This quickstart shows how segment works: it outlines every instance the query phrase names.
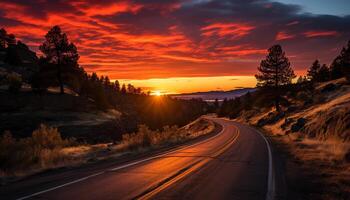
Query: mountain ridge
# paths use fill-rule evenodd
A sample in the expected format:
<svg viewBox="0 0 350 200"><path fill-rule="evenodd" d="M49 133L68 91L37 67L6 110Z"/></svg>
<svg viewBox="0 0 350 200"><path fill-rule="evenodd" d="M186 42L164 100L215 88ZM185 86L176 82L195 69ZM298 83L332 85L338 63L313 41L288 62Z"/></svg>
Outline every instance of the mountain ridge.
<svg viewBox="0 0 350 200"><path fill-rule="evenodd" d="M252 92L256 90L256 88L238 88L240 89L236 89L225 91L219 91L221 90L214 91L200 92L186 93L170 95L169 96L181 99L186 99L199 98L205 101L213 101L217 98L220 102L221 101L225 99L233 99L233 98L241 96L249 92Z"/></svg>

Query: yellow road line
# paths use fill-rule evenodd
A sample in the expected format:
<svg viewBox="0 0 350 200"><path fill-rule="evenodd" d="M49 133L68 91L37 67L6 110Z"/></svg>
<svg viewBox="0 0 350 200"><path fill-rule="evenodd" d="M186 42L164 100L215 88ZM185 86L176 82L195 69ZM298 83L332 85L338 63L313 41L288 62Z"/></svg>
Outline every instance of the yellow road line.
<svg viewBox="0 0 350 200"><path fill-rule="evenodd" d="M235 130L237 130L237 134L228 142L225 145L212 155L212 158L206 158L200 161L191 167L187 170L175 177L161 185L153 190L138 198L136 198L140 200L149 199L158 193L164 190L176 182L182 179L191 173L200 168L209 162L213 157L217 157L218 156L227 150L236 140L239 137L240 133L238 129Z"/></svg>

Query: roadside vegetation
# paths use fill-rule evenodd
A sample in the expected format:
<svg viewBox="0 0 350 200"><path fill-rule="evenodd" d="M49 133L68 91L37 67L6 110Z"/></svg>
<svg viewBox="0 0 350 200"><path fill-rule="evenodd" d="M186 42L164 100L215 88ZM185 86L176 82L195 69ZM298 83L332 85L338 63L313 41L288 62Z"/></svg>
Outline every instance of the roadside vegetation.
<svg viewBox="0 0 350 200"><path fill-rule="evenodd" d="M217 111L218 116L226 117L261 128L271 139L279 151L284 153L288 193L288 199L347 199L350 195L350 84L350 41L334 60L329 67L317 60L311 64L306 76L299 77L296 82L291 81L295 77L288 58L279 45L271 47L265 60L262 61L257 76L258 84L257 91L242 96L234 99L225 100Z"/></svg>
<svg viewBox="0 0 350 200"><path fill-rule="evenodd" d="M13 138L13 137L9 131L5 132L2 136L0 140L0 161L1 175L5 175L10 174L14 172L22 172L35 171L39 169L43 169L47 168L56 167L64 164L68 160L60 151L64 148L70 146L75 145L74 140L63 139L57 129L42 124L39 128L34 131L33 132L31 137L24 138L18 139Z"/></svg>
<svg viewBox="0 0 350 200"><path fill-rule="evenodd" d="M135 154L143 153L162 148L167 148L187 141L203 135L208 134L214 131L215 126L213 122L200 118L185 126L180 128L176 126L166 126L159 130L151 130L145 125L139 125L138 131L128 134L124 134L121 141L113 143L103 143L91 145L86 143L80 143L72 139L63 139L57 128L50 127L43 124L33 132L31 137L17 139L13 138L10 132L4 133L0 139L0 177L5 181L12 178L25 176L49 169L53 169L61 167L76 166L86 163L106 159L117 158L124 155L131 156Z"/></svg>

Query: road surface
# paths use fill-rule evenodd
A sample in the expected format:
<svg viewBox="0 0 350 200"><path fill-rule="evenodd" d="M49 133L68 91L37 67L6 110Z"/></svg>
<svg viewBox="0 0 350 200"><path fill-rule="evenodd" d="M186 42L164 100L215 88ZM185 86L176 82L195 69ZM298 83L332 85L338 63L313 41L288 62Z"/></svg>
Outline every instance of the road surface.
<svg viewBox="0 0 350 200"><path fill-rule="evenodd" d="M5 197L11 199L62 199L66 200L75 199L112 199L206 199L272 199L274 191L274 186L271 156L271 152L267 142L263 136L253 129L241 124L223 119L210 118L223 127L222 131L216 135L199 142L159 155L117 166L113 166L103 170L87 173L83 176L64 182L56 183L52 180L47 180L47 184L23 193L20 188L17 189L18 193L13 190Z"/></svg>

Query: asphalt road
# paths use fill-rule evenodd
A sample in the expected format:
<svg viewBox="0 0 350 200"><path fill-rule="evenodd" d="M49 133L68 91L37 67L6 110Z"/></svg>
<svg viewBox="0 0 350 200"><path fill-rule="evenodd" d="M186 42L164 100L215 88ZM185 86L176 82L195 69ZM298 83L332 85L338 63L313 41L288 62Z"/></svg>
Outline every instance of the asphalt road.
<svg viewBox="0 0 350 200"><path fill-rule="evenodd" d="M41 188L33 188L33 192L27 191L23 194L19 186L18 191L21 195L8 195L8 197L14 196L18 199L62 199L66 200L75 199L149 199L243 199L272 199L274 191L273 171L271 160L271 152L266 141L260 133L244 125L234 122L215 118L211 118L224 128L219 134L196 143L159 155L121 165L112 166L100 171L86 172L84 176L72 179L66 182L55 183L47 179L47 184ZM17 192L12 189L12 193Z"/></svg>

